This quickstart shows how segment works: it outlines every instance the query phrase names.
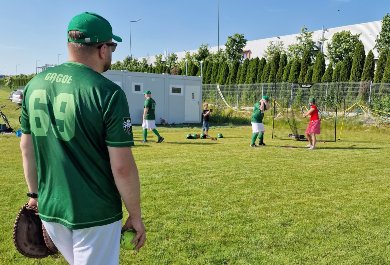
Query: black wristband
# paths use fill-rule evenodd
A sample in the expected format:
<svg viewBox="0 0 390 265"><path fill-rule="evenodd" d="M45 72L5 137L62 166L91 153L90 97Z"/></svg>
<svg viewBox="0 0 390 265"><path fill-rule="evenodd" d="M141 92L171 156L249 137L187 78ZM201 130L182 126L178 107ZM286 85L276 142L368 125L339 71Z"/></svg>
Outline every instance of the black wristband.
<svg viewBox="0 0 390 265"><path fill-rule="evenodd" d="M28 197L33 198L38 198L38 194L37 193L29 192L27 194Z"/></svg>

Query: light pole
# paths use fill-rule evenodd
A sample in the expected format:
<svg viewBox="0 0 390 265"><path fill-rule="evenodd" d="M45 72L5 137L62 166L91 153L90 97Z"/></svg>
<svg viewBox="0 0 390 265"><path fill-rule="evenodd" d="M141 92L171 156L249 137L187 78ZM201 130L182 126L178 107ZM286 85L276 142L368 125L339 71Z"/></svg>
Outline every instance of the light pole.
<svg viewBox="0 0 390 265"><path fill-rule="evenodd" d="M323 27L325 26L322 26L322 36L320 40L321 45L320 49L323 54L323 50L324 42L327 40L324 35L325 35L325 32L329 30Z"/></svg>
<svg viewBox="0 0 390 265"><path fill-rule="evenodd" d="M35 63L36 67L36 74L38 73L38 69L37 71L38 67L38 65L37 67L39 60L36 60L36 65Z"/></svg>
<svg viewBox="0 0 390 265"><path fill-rule="evenodd" d="M219 23L219 19L220 21L219 16L219 0L218 1L217 5L218 3L218 13L217 18L218 16L218 21L217 26L218 24L218 31L217 29L218 33L218 49L217 50L219 54L219 26L220 28Z"/></svg>
<svg viewBox="0 0 390 265"><path fill-rule="evenodd" d="M57 54L57 65L59 65L59 59L62 54Z"/></svg>
<svg viewBox="0 0 390 265"><path fill-rule="evenodd" d="M18 73L18 65L19 65L21 64L16 64L16 76Z"/></svg>
<svg viewBox="0 0 390 265"><path fill-rule="evenodd" d="M202 68L203 64L203 62L201 59L200 64L201 79L202 77L203 79L203 66Z"/></svg>
<svg viewBox="0 0 390 265"><path fill-rule="evenodd" d="M188 59L185 59L185 66L186 72L186 76L188 76Z"/></svg>
<svg viewBox="0 0 390 265"><path fill-rule="evenodd" d="M135 23L141 20L143 18L141 18L137 20L131 20L130 23L130 43L129 41L130 47L130 58L132 58L132 44L131 29L131 24L134 23Z"/></svg>

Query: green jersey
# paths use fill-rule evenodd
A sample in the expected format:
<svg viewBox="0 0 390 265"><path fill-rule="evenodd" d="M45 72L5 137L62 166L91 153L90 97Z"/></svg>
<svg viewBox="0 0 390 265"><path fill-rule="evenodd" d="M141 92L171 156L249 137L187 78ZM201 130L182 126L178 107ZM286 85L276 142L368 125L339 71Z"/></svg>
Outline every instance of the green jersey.
<svg viewBox="0 0 390 265"><path fill-rule="evenodd" d="M260 108L260 102L257 102L254 106L253 112L251 118L251 122L258 123L262 123L263 121L264 113ZM265 109L265 104L264 107Z"/></svg>
<svg viewBox="0 0 390 265"><path fill-rule="evenodd" d="M144 108L148 108L148 110L146 114L145 120L155 120L155 112L156 102L151 98L147 98L144 103Z"/></svg>
<svg viewBox="0 0 390 265"><path fill-rule="evenodd" d="M69 62L49 69L35 76L26 86L22 109L22 132L32 136L35 154L38 178L38 191L39 215L42 220L50 222L58 222L71 229L78 229L108 224L122 219L122 207L121 198L115 184L111 169L107 146L114 147L130 147L132 143L132 130L127 99L120 87L93 70L82 64Z"/></svg>

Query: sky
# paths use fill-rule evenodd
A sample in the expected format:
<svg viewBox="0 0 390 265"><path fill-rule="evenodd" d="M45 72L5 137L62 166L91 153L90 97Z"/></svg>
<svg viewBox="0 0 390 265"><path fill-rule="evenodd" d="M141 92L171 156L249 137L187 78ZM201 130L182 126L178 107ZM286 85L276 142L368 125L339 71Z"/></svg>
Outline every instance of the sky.
<svg viewBox="0 0 390 265"><path fill-rule="evenodd" d="M172 52L195 50L203 44L207 44L211 47L218 45L218 5L219 7L219 44L224 45L228 37L236 33L243 34L247 40L251 40L298 33L304 25L311 31L318 30L323 27L328 28L381 20L386 13L390 13L390 0L138 0L84 0L80 1L62 0L0 0L0 23L1 27L0 46L0 74L10 75L35 73L36 65L55 64L67 61L66 35L67 25L73 16L86 11L94 12L106 18L112 25L114 34L122 37L123 42L119 44L113 56L113 61L121 61L130 54L130 34L131 36L131 52L134 57L143 57ZM141 21L129 23L139 19Z"/></svg>

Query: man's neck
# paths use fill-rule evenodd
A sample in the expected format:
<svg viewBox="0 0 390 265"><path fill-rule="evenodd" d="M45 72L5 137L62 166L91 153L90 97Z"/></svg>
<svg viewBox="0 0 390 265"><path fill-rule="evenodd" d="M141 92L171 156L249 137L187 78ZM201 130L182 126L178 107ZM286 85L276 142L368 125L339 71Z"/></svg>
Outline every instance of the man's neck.
<svg viewBox="0 0 390 265"><path fill-rule="evenodd" d="M88 59L78 58L70 56L69 59L70 62L76 62L84 65L99 73L101 73L103 72L103 68L101 67L99 63L95 62L93 62L93 60Z"/></svg>

